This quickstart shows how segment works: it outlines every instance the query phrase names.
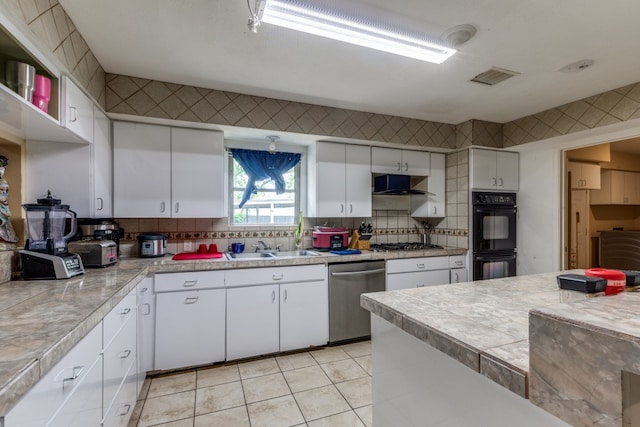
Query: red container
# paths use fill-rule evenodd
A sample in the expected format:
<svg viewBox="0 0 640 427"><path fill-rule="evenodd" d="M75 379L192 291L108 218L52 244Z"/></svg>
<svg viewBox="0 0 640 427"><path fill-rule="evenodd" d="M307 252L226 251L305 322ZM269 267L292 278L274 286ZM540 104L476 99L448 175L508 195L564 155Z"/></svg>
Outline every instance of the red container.
<svg viewBox="0 0 640 427"><path fill-rule="evenodd" d="M607 285L605 289L605 295L609 295L616 294L625 290L626 284L626 276L623 272L616 270L607 269L599 268L593 268L585 270L585 275L589 277L597 277L602 278L607 280Z"/></svg>
<svg viewBox="0 0 640 427"><path fill-rule="evenodd" d="M340 250L345 249L348 245L349 232L343 228L337 227L321 227L317 226L312 233L313 244L313 248L321 251Z"/></svg>
<svg viewBox="0 0 640 427"><path fill-rule="evenodd" d="M35 75L34 88L32 99L32 103L40 109L46 113L48 113L48 106L51 96L51 80L41 75Z"/></svg>

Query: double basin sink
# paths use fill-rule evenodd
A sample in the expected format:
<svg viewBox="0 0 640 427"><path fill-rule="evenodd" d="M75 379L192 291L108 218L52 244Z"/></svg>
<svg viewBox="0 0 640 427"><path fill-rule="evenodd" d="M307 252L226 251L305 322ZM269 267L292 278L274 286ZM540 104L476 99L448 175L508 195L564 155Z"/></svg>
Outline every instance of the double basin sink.
<svg viewBox="0 0 640 427"><path fill-rule="evenodd" d="M321 254L317 252L306 250L296 250L292 251L264 251L260 252L224 253L228 260L261 260L270 259L293 258L320 256Z"/></svg>

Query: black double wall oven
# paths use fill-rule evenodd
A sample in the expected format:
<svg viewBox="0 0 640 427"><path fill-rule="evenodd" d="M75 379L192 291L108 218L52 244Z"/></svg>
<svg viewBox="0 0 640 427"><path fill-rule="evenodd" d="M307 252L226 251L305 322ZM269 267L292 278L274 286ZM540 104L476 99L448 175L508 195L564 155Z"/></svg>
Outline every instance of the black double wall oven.
<svg viewBox="0 0 640 427"><path fill-rule="evenodd" d="M473 280L482 280L494 278L516 276L516 226L517 216L516 193L472 192L473 220L472 218Z"/></svg>

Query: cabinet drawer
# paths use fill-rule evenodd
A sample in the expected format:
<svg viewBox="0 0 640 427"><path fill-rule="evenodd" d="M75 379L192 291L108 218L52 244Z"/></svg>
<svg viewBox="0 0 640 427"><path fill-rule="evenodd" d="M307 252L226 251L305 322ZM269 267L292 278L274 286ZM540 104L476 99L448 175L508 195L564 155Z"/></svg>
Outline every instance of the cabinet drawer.
<svg viewBox="0 0 640 427"><path fill-rule="evenodd" d="M103 348L107 347L111 341L126 322L136 314L136 291L133 290L105 316L103 323L104 325Z"/></svg>
<svg viewBox="0 0 640 427"><path fill-rule="evenodd" d="M48 421L88 373L90 368L98 356L102 345L102 324L100 323L86 336L31 389L11 410L5 418L5 425L13 427L42 426Z"/></svg>
<svg viewBox="0 0 640 427"><path fill-rule="evenodd" d="M316 265L310 265L290 267L275 267L248 269L227 270L226 275L226 287L234 287L267 284L315 281L326 279L327 270L326 266L321 263Z"/></svg>
<svg viewBox="0 0 640 427"><path fill-rule="evenodd" d="M449 269L449 259L448 255L443 257L432 257L412 258L406 259L388 260L386 266L387 274L407 272L422 271L445 269Z"/></svg>
<svg viewBox="0 0 640 427"><path fill-rule="evenodd" d="M135 318L131 318L124 326L104 351L104 389L103 396L104 407L107 408L111 403L126 373L134 362L136 357L136 323Z"/></svg>
<svg viewBox="0 0 640 427"><path fill-rule="evenodd" d="M449 259L449 268L453 269L462 268L466 267L466 256L462 255L457 255L459 256L450 256Z"/></svg>
<svg viewBox="0 0 640 427"><path fill-rule="evenodd" d="M450 280L449 269L443 270L436 270L416 272L392 274L387 277L386 290L389 291L422 287L448 284Z"/></svg>
<svg viewBox="0 0 640 427"><path fill-rule="evenodd" d="M102 424L103 427L126 427L135 407L136 401L136 378L134 366L131 366L124 379L116 395L112 405L108 409L105 407L106 414Z"/></svg>
<svg viewBox="0 0 640 427"><path fill-rule="evenodd" d="M155 292L165 292L185 290L195 290L216 288L220 288L224 287L224 283L225 271L199 271L195 272L189 272L171 273L155 274L154 281Z"/></svg>

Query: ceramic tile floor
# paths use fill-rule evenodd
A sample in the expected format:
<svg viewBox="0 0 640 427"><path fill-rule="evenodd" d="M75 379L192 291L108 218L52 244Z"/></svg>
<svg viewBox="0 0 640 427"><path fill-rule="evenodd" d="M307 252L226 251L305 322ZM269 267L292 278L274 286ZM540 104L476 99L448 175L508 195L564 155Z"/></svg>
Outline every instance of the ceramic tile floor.
<svg viewBox="0 0 640 427"><path fill-rule="evenodd" d="M162 426L167 427L285 427L292 426L325 427L371 427L371 341L365 341L311 351L213 367L203 368L147 379L144 385L128 427Z"/></svg>

